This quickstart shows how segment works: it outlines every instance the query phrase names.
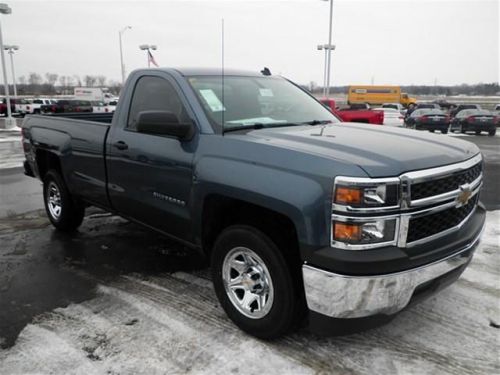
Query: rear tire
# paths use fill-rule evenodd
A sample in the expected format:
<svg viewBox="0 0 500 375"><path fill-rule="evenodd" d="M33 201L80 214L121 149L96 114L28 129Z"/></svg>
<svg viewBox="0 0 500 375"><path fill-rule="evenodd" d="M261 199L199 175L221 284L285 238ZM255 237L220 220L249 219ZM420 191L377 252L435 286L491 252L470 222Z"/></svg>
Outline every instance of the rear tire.
<svg viewBox="0 0 500 375"><path fill-rule="evenodd" d="M481 133L481 131L480 130L476 130L475 133L476 135L480 135Z"/></svg>
<svg viewBox="0 0 500 375"><path fill-rule="evenodd" d="M447 134L448 133L448 129L442 129L441 132L443 134Z"/></svg>
<svg viewBox="0 0 500 375"><path fill-rule="evenodd" d="M235 225L224 230L219 236L214 246L211 265L213 282L216 294L221 305L230 319L242 330L261 339L272 339L282 336L292 329L300 316L302 305L301 299L292 278L292 272L278 247L267 235L251 226L241 225ZM249 303L244 301L253 301Z"/></svg>
<svg viewBox="0 0 500 375"><path fill-rule="evenodd" d="M435 129L430 129L429 131L432 133L436 132L435 131Z"/></svg>
<svg viewBox="0 0 500 375"><path fill-rule="evenodd" d="M76 230L81 224L84 217L85 209L83 205L78 203L73 200L62 178L58 172L54 170L49 170L45 175L43 181L44 204L47 215L53 226L59 230L69 232Z"/></svg>

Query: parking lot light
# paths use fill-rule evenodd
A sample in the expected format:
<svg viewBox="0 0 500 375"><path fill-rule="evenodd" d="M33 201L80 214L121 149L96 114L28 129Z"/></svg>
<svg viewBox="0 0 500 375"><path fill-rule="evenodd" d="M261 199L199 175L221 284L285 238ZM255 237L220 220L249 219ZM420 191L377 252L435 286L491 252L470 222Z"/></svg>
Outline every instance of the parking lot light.
<svg viewBox="0 0 500 375"><path fill-rule="evenodd" d="M0 54L2 66L5 93L7 110L7 118L5 122L5 128L11 128L15 127L15 121L12 117L11 108L11 104L8 85L6 67L4 49L2 32L0 24ZM12 10L8 5L4 3L0 3L0 14L4 14L6 15L11 14Z"/></svg>
<svg viewBox="0 0 500 375"><path fill-rule="evenodd" d="M328 47L325 51L328 55L326 59L327 60L326 75L326 95L325 95L328 99L330 91L330 90L331 56L331 51L335 49L335 47L332 43L332 31L333 9L333 0L321 0L324 1L328 1L330 2L329 25Z"/></svg>
<svg viewBox="0 0 500 375"><path fill-rule="evenodd" d="M147 60L148 64L148 68L150 67L151 63L150 54L150 50L156 50L158 46L154 45L143 44L139 46L140 49L146 51Z"/></svg>
<svg viewBox="0 0 500 375"><path fill-rule="evenodd" d="M4 45L4 50L8 51L9 55L10 55L11 63L12 76L13 84L14 97L17 97L17 93L16 80L14 62L13 56L15 51L19 50L19 46L15 45Z"/></svg>

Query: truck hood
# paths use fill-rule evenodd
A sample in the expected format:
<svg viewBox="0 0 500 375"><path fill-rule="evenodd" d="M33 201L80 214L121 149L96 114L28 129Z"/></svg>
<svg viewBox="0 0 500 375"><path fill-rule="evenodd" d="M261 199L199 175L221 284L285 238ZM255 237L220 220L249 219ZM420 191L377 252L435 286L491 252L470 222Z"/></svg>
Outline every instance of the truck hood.
<svg viewBox="0 0 500 375"><path fill-rule="evenodd" d="M377 177L396 176L405 172L435 167L460 162L468 159L479 153L479 149L474 144L444 135L399 128L391 128L383 126L347 123L319 126L302 126L253 130L245 134L235 134L231 135L246 141L269 144L279 147L306 153L320 157L354 164L360 167L371 177Z"/></svg>

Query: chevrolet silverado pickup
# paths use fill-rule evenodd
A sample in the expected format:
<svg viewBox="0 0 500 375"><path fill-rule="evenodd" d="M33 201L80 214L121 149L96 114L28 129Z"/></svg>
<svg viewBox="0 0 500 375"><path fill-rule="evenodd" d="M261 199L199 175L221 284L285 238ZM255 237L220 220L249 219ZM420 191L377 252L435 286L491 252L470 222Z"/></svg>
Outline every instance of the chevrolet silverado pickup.
<svg viewBox="0 0 500 375"><path fill-rule="evenodd" d="M73 231L82 223L86 206L97 206L173 238L210 259L213 285L220 304L232 321L243 330L261 338L276 338L302 325L314 331L342 334L385 323L401 310L456 280L468 265L477 246L485 219L485 210L479 199L483 173L482 155L473 143L407 129L379 127L362 124L343 124L316 99L286 78L249 72L202 69L161 69L135 70L126 81L115 114L70 114L25 117L22 130L26 174L41 179L47 216L58 230Z"/></svg>

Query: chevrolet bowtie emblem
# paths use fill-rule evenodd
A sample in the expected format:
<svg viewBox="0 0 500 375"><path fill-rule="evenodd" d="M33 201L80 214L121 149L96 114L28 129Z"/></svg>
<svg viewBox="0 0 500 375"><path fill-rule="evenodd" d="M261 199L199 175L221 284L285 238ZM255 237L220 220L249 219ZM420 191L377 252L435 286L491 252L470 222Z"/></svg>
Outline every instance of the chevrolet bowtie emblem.
<svg viewBox="0 0 500 375"><path fill-rule="evenodd" d="M464 184L459 187L460 191L460 192L456 199L456 207L460 207L466 205L470 199L472 195L472 190L470 185L468 184Z"/></svg>

